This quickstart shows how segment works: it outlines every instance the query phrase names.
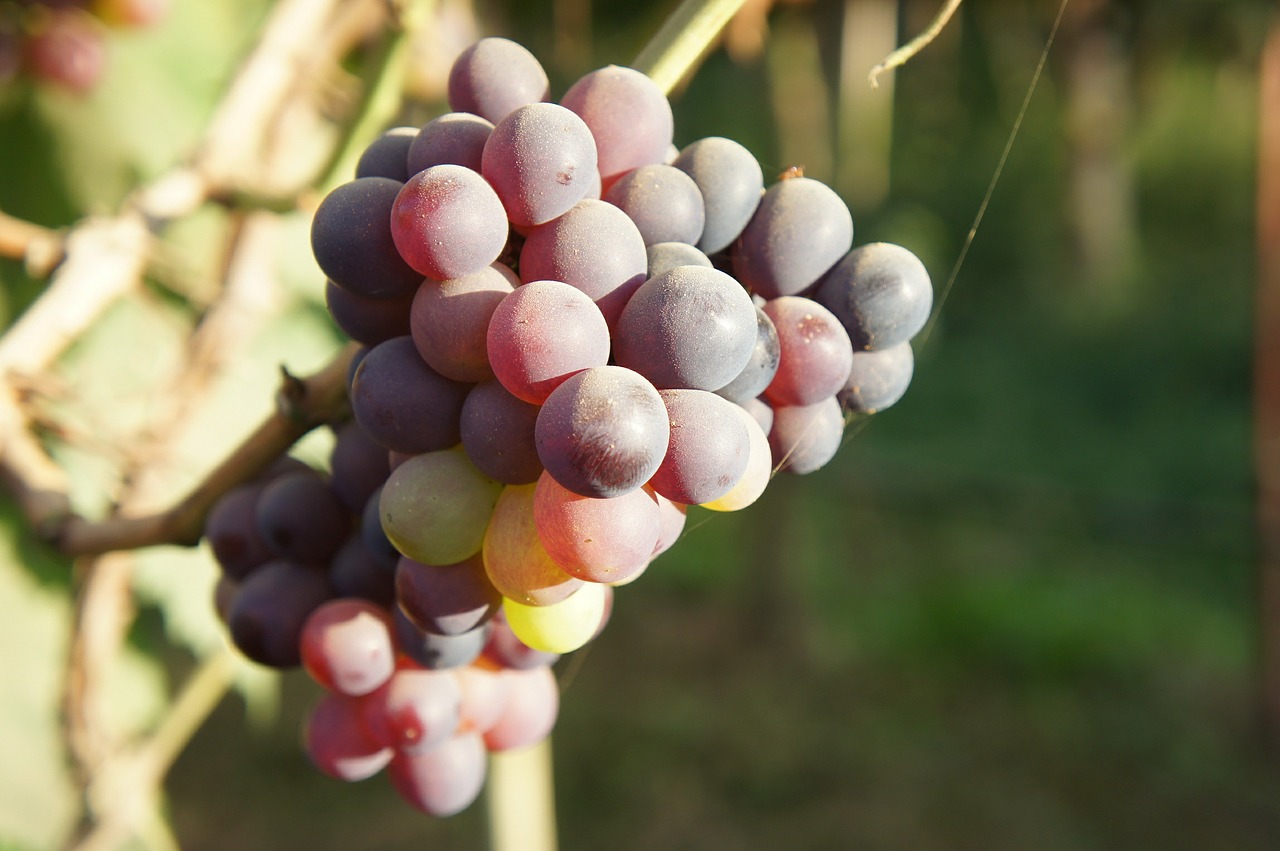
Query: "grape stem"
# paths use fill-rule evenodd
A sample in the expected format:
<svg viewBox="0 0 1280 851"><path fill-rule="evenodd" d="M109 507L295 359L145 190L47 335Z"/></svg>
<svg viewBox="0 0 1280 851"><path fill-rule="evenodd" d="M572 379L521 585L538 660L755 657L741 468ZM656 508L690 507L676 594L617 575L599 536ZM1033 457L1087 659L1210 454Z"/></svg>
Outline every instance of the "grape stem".
<svg viewBox="0 0 1280 851"><path fill-rule="evenodd" d="M728 22L745 4L745 0L684 0L638 54L633 64L634 68L646 74L668 95L690 74L710 48Z"/></svg>
<svg viewBox="0 0 1280 851"><path fill-rule="evenodd" d="M906 44L896 49L869 71L868 81L872 89L878 88L878 78L881 73L902 66L932 42L942 31L961 4L962 0L947 0L942 9L922 32Z"/></svg>
<svg viewBox="0 0 1280 851"><path fill-rule="evenodd" d="M257 474L314 427L341 419L347 412L346 373L357 346L354 342L343 348L329 364L311 376L300 378L284 369L275 411L190 492L167 510L140 516L114 516L93 522L67 510L65 499L56 499L49 492L31 488L24 482L9 482L33 530L61 553L72 556L92 555L166 544L194 546L201 537L205 515L221 495Z"/></svg>

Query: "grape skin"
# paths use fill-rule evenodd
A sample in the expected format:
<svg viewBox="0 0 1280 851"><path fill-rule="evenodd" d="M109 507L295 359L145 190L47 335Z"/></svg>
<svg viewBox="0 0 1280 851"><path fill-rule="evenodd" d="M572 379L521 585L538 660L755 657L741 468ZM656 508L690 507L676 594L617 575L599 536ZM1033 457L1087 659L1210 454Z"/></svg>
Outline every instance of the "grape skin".
<svg viewBox="0 0 1280 851"><path fill-rule="evenodd" d="M320 269L335 283L350 292L369 297L391 298L413 296L423 276L404 261L396 249L390 222L391 212L403 184L386 177L362 177L336 187L322 200L313 217L310 236L313 255Z"/></svg>
<svg viewBox="0 0 1280 851"><path fill-rule="evenodd" d="M396 180L402 183L413 173L407 169L407 156L419 131L414 127L395 127L386 131L368 145L359 158L355 171L356 178L377 176Z"/></svg>
<svg viewBox="0 0 1280 851"><path fill-rule="evenodd" d="M454 565L424 565L407 558L401 558L395 573L396 598L403 613L422 630L442 635L456 635L470 631L486 623L501 603L501 596L488 579L480 556L477 554Z"/></svg>
<svg viewBox="0 0 1280 851"><path fill-rule="evenodd" d="M664 162L673 137L674 121L670 105L664 93L649 77L634 69L612 65L589 72L574 83L561 99L561 104L579 115L589 128L599 152L599 172L606 187L617 177L630 170L647 164Z"/></svg>
<svg viewBox="0 0 1280 851"><path fill-rule="evenodd" d="M469 275L444 281L424 280L413 299L409 314L410 332L419 353L428 365L445 377L468 383L484 381L493 377L487 349L487 331L492 315L505 296L513 292L519 280L501 264L495 263Z"/></svg>
<svg viewBox="0 0 1280 851"><path fill-rule="evenodd" d="M519 107L497 123L484 147L480 172L497 193L513 226L526 228L547 222L568 211L598 184L596 145L587 126L574 112L556 104L537 103Z"/></svg>
<svg viewBox="0 0 1280 851"><path fill-rule="evenodd" d="M821 468L833 458L840 446L843 434L843 415L836 397L832 396L819 402L804 406L782 406L774 408L774 419L769 438L775 469L799 474L807 474Z"/></svg>
<svg viewBox="0 0 1280 851"><path fill-rule="evenodd" d="M729 247L748 224L757 208L764 189L763 173L755 157L738 142L721 137L705 137L686 146L672 162L675 167L687 173L698 187L704 203L704 228L696 246L708 255L715 254Z"/></svg>
<svg viewBox="0 0 1280 851"><path fill-rule="evenodd" d="M696 184L686 173L670 165L656 163L642 166L626 173L615 182L604 196L605 201L616 206L628 215L635 224L642 237L646 247L663 242L675 242L695 245L701 237L705 221L705 211L701 193Z"/></svg>
<svg viewBox="0 0 1280 851"><path fill-rule="evenodd" d="M451 68L447 84L448 101L453 111L473 113L496 124L517 108L529 104L547 100L551 94L548 77L536 57L520 44L505 38L486 37L469 46L455 60Z"/></svg>
<svg viewBox="0 0 1280 851"><path fill-rule="evenodd" d="M862 413L874 413L890 407L902 398L908 388L914 373L914 358L910 341L905 341L889 348L855 352L849 377L838 394L838 399L845 410Z"/></svg>
<svg viewBox="0 0 1280 851"><path fill-rule="evenodd" d="M410 454L440 450L459 443L458 418L470 386L441 376L423 361L411 337L404 336L385 341L369 351L356 371L350 393L352 412L357 422L374 440L388 449Z"/></svg>
<svg viewBox="0 0 1280 851"><path fill-rule="evenodd" d="M489 184L476 172L459 165L443 164L424 169L409 179L398 193L391 211L391 233L397 250L406 263L426 277L438 280L459 278L479 272L497 259L506 245L509 227L502 202Z"/></svg>
<svg viewBox="0 0 1280 851"><path fill-rule="evenodd" d="M733 488L746 470L749 454L749 435L738 414L736 405L709 391L687 390L663 390L659 392L668 411L671 439L663 461L648 483L655 492L676 502L687 504L699 504L720 498Z"/></svg>
<svg viewBox="0 0 1280 851"><path fill-rule="evenodd" d="M404 160L407 175L405 179L435 165L452 164L480 172L483 149L494 127L493 123L477 115L464 112L454 112L439 116L420 128L405 151Z"/></svg>
<svg viewBox="0 0 1280 851"><path fill-rule="evenodd" d="M773 406L813 404L833 395L843 387L852 366L853 350L847 332L835 316L823 306L810 299L798 296L785 296L768 301L762 309L776 329L780 351L779 369L763 394Z"/></svg>
<svg viewBox="0 0 1280 851"><path fill-rule="evenodd" d="M864 350L887 349L911 339L925 326L932 307L933 293L928 273L921 261L908 249L889 243L871 243L852 250L824 277L815 290L815 299L832 311L845 327L855 347Z"/></svg>

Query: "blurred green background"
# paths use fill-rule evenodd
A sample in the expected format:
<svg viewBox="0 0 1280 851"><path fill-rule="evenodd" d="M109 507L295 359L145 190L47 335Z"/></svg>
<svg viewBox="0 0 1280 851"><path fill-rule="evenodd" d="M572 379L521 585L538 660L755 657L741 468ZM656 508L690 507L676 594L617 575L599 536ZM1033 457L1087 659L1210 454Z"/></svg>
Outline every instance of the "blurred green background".
<svg viewBox="0 0 1280 851"><path fill-rule="evenodd" d="M746 143L771 175L797 164L838 188L855 213L855 242L896 241L921 255L946 303L918 351L915 381L902 402L853 431L831 465L807 477L778 477L760 502L735 516L693 511L683 541L623 591L605 635L558 666L565 697L554 736L558 825L562 849L1154 849L1280 849L1280 776L1258 733L1250 395L1259 52L1276 15L1271 3L1072 0L976 238L949 291L943 291L1020 110L1059 4L967 3L935 44L871 92L864 76L895 40L921 30L941 4L919 0L814 0L751 8L765 28L742 22L674 99L677 145L716 134ZM156 29L112 35L109 76L87 99L19 86L0 100L0 210L55 228L115 204L131 185L170 166L194 141L266 10L250 0L213 4L179 0ZM227 696L178 761L165 788L174 835L184 849L484 848L483 805L443 822L413 814L381 778L348 787L314 772L298 749L298 722L317 690L298 674L283 677L278 713L248 712L242 695ZM68 565L28 539L6 502L0 652L11 675L0 720L0 763L13 778L0 797L0 847L37 848L63 834L69 790L57 776L56 693L68 612ZM492 2L475 4L476 32L519 39L545 62L557 96L580 74L603 63L628 63L674 3ZM337 347L299 215L281 227L282 306L251 348L257 366L241 365L223 418L242 433L268 404L274 361L306 372ZM143 597L131 647L161 704L192 658L167 596ZM10 322L42 286L5 260L1 312ZM127 365L143 357L116 329L98 346ZM419 124L444 108L428 98L407 105L402 121ZM205 229L174 237L200 269ZM159 311L193 316L198 309L162 287ZM210 575L193 565L194 594L206 600ZM151 555L173 568L180 553ZM18 700L26 682L42 697Z"/></svg>

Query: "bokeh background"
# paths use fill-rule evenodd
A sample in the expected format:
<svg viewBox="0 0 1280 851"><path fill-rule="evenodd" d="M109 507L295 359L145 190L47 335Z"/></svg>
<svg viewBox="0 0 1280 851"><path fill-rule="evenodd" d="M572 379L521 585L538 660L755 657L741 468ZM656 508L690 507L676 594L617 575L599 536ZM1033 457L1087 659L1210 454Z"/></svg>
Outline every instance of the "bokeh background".
<svg viewBox="0 0 1280 851"><path fill-rule="evenodd" d="M554 735L556 808L562 849L1182 850L1280 848L1280 774L1260 728L1251 394L1260 54L1277 12L1264 1L1071 0L1025 116L1021 109L1059 7L1057 2L966 3L934 44L872 91L865 75L897 43L924 28L941 4L919 0L752 2L673 100L678 146L704 135L731 136L751 148L770 175L795 164L838 189L854 212L856 243L887 240L912 248L931 271L942 309L917 350L915 381L900 403L852 429L836 460L811 476L776 478L761 502L734 516L692 512L683 540L619 596L612 622L599 641L559 663L564 705ZM0 93L0 211L53 229L119 206L127 191L187 156L270 9L255 0L176 0L148 29L110 31L105 76L87 95L16 78ZM314 772L298 748L298 723L317 691L302 675L243 676L191 739L163 786L169 827L124 847L206 849L485 848L484 805L440 822L409 811L382 777L349 787ZM143 292L107 313L37 389L45 432L72 473L86 514L104 510L119 457L154 403L154 373L219 295L219 251L243 214L217 207L172 227ZM0 500L0 665L0 848L51 849L68 841L79 802L58 715L72 609L73 565L35 541L6 497ZM267 412L279 362L306 373L341 345L323 310L322 279L306 252L307 201L264 224L260 308L220 380L201 393L202 422L176 468L176 493ZM441 111L439 69L477 35L508 35L543 59L557 95L587 69L629 62L675 4L579 0L444 2L416 52L419 71L395 123L419 125ZM128 642L115 674L121 729L150 729L196 661L220 640L207 609L213 574L204 553L164 549L137 555ZM11 323L45 286L16 259L0 262L0 320ZM1016 120L1022 124L963 265L950 277ZM331 93L338 118L363 66L349 58ZM322 434L300 447L303 457L324 458Z"/></svg>

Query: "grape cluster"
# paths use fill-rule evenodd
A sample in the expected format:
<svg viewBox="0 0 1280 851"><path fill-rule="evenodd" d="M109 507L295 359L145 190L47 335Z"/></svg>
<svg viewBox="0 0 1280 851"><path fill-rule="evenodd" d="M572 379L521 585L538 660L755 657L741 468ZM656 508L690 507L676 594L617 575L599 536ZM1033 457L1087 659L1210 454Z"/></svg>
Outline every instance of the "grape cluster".
<svg viewBox="0 0 1280 851"><path fill-rule="evenodd" d="M166 11L169 0L19 0L0 5L0 85L24 75L78 93L88 92L96 86L105 70L107 61L106 31L110 27L143 27L153 25Z"/></svg>
<svg viewBox="0 0 1280 851"><path fill-rule="evenodd" d="M481 788L485 751L523 746L546 736L554 722L558 693L548 665L600 634L618 586L633 581L681 535L690 504L728 512L756 502L775 471L806 473L822 468L839 449L847 413L881 410L899 399L912 376L911 338L924 326L933 300L922 263L903 247L880 243L853 248L853 220L843 201L821 182L790 172L766 188L757 159L736 141L712 136L675 149L670 103L650 78L630 68L606 67L583 76L554 104L537 58L513 41L488 37L463 52L449 76L450 112L419 128L393 128L367 147L351 181L329 192L316 210L310 236L333 319L361 347L348 378L352 420L339 428L329 475L288 468L230 494L209 518L208 536L228 578L226 620L235 643L251 658L278 666L302 664L328 692L311 717L306 742L315 764L333 776L358 780L386 766L407 801L433 814L461 810Z"/></svg>

